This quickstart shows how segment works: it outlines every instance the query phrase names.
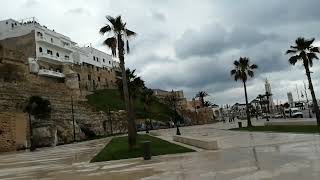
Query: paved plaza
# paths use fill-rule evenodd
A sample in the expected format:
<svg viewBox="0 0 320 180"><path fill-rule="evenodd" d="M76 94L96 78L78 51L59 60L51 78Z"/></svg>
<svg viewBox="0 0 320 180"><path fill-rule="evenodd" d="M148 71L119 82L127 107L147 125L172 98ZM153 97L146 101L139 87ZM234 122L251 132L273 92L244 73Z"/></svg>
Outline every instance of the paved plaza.
<svg viewBox="0 0 320 180"><path fill-rule="evenodd" d="M240 132L223 130L232 127L236 127L236 124L222 123L188 127L181 128L181 134L199 138L204 138L217 139L219 146L219 150L213 151L202 150L195 148L199 152L152 157L151 161L144 161L140 158L116 161L93 163L89 163L90 158L96 154L110 139L103 139L60 146L52 148L44 148L32 153L28 152L8 153L0 155L0 179L4 180L19 179L34 179L49 180L53 179L72 180L70 179L83 180L90 179L135 180L139 179L146 180L210 180L215 179L220 180L260 180L273 179L284 180L288 179L293 180L298 179L318 180L320 176L320 136L308 134L268 133L260 133ZM166 129L153 132L159 137L167 140L172 141L172 137L175 133L175 129ZM258 125L261 122L253 122Z"/></svg>

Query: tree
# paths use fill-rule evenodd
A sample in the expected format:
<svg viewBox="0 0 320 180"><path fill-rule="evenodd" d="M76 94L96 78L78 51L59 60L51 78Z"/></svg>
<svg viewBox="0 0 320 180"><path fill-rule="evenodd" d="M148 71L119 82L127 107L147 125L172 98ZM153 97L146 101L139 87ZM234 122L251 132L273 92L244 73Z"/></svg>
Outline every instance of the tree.
<svg viewBox="0 0 320 180"><path fill-rule="evenodd" d="M205 106L205 102L204 98L208 96L209 96L207 92L205 91L199 91L196 95L197 99L198 97L199 99L200 100L203 107Z"/></svg>
<svg viewBox="0 0 320 180"><path fill-rule="evenodd" d="M128 141L129 149L132 149L136 144L136 137L137 135L136 130L136 126L133 114L130 107L130 103L128 87L125 66L124 56L125 52L129 53L130 51L129 43L128 38L136 35L136 33L126 28L126 23L123 22L121 16L114 17L110 16L106 16L106 20L107 19L109 24L107 24L100 29L100 33L104 35L104 34L108 33L112 35L109 37L103 43L112 50L112 55L116 57L118 51L118 55L120 63L120 68L122 72L122 77L123 91L126 110L128 115L127 119L128 123ZM126 50L125 47L125 42L126 40Z"/></svg>
<svg viewBox="0 0 320 180"><path fill-rule="evenodd" d="M50 117L51 109L51 104L49 100L44 99L39 96L31 96L27 101L25 106L24 111L28 113L29 121L29 131L30 135L29 137L30 145L30 149L31 151L35 149L34 145L33 144L33 137L32 122L31 115L35 117L37 119L45 119Z"/></svg>
<svg viewBox="0 0 320 180"><path fill-rule="evenodd" d="M258 66L254 64L250 64L250 59L246 57L240 57L239 60L235 60L234 63L234 68L235 69L231 70L231 76L234 76L234 80L236 81L241 80L244 86L245 95L246 105L246 112L247 116L248 126L251 127L252 125L250 118L250 115L248 101L246 85L246 83L249 77L254 77L254 69L257 69L258 67Z"/></svg>
<svg viewBox="0 0 320 180"><path fill-rule="evenodd" d="M154 100L153 91L151 89L145 88L144 87L142 94L142 100L144 105L145 119L146 129L146 133L149 133L148 125L150 122L150 128L153 129L153 124L152 126L151 118L149 123L147 122L147 118L149 111L151 105Z"/></svg>
<svg viewBox="0 0 320 180"><path fill-rule="evenodd" d="M174 91L172 90L170 94L169 95L165 97L165 100L168 105L173 108L174 111L173 118L174 121L177 129L176 134L177 135L181 135L179 128L179 124L177 118L177 106L179 99Z"/></svg>
<svg viewBox="0 0 320 180"><path fill-rule="evenodd" d="M287 50L286 53L292 55L289 59L289 63L293 65L295 65L298 61L302 61L307 77L309 84L309 89L311 93L313 103L317 121L317 125L320 126L320 113L319 108L314 90L312 81L311 76L310 67L314 66L313 65L313 60L316 59L318 60L317 54L315 53L319 53L319 47L316 47L312 45L315 40L314 38L310 39L306 39L302 37L300 37L296 39L295 44L294 46L290 46L291 49Z"/></svg>
<svg viewBox="0 0 320 180"><path fill-rule="evenodd" d="M205 101L204 103L204 107L209 107L213 106L213 103L209 101Z"/></svg>

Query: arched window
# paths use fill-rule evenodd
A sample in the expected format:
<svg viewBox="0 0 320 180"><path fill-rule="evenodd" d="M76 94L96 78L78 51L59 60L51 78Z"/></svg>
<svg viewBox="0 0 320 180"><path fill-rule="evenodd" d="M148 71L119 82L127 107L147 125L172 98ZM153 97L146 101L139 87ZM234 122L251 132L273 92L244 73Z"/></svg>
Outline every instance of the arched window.
<svg viewBox="0 0 320 180"><path fill-rule="evenodd" d="M43 52L42 49L42 47L39 47L39 52Z"/></svg>
<svg viewBox="0 0 320 180"><path fill-rule="evenodd" d="M56 56L59 57L59 53L57 51Z"/></svg>

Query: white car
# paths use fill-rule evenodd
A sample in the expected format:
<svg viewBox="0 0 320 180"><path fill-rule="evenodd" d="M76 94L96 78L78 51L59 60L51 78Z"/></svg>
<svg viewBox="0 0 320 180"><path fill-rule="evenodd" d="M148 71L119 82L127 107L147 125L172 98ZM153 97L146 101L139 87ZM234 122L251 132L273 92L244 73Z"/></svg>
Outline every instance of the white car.
<svg viewBox="0 0 320 180"><path fill-rule="evenodd" d="M286 117L290 117L290 110L291 112L291 117L294 118L303 118L303 114L300 110L299 108L288 108L290 109L285 109L285 113Z"/></svg>

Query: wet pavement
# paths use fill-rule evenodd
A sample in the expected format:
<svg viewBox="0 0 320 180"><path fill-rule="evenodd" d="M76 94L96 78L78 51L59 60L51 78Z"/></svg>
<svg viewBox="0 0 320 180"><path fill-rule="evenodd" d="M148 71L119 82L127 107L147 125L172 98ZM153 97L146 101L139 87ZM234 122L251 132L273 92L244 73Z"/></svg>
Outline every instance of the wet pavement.
<svg viewBox="0 0 320 180"><path fill-rule="evenodd" d="M284 180L288 179L293 180L297 179L320 180L320 136L308 134L264 133L257 133L241 132L222 130L235 125L219 123L218 124L206 125L181 128L181 134L201 138L213 138L218 140L220 149L216 151L210 151L202 150L197 152L173 155L169 155L153 157L151 161L144 161L140 158L125 160L94 163L88 163L89 159L100 149L107 143L109 139L103 139L95 141L85 142L52 148L41 149L37 152L33 152L4 154L0 154L0 179L8 180L15 179L34 179L49 180L53 179L82 180L90 179L135 180L139 179L146 180L196 180L201 179L205 180L209 179L226 180L260 180L273 179ZM171 141L172 136L175 132L175 129L155 131L160 137Z"/></svg>

